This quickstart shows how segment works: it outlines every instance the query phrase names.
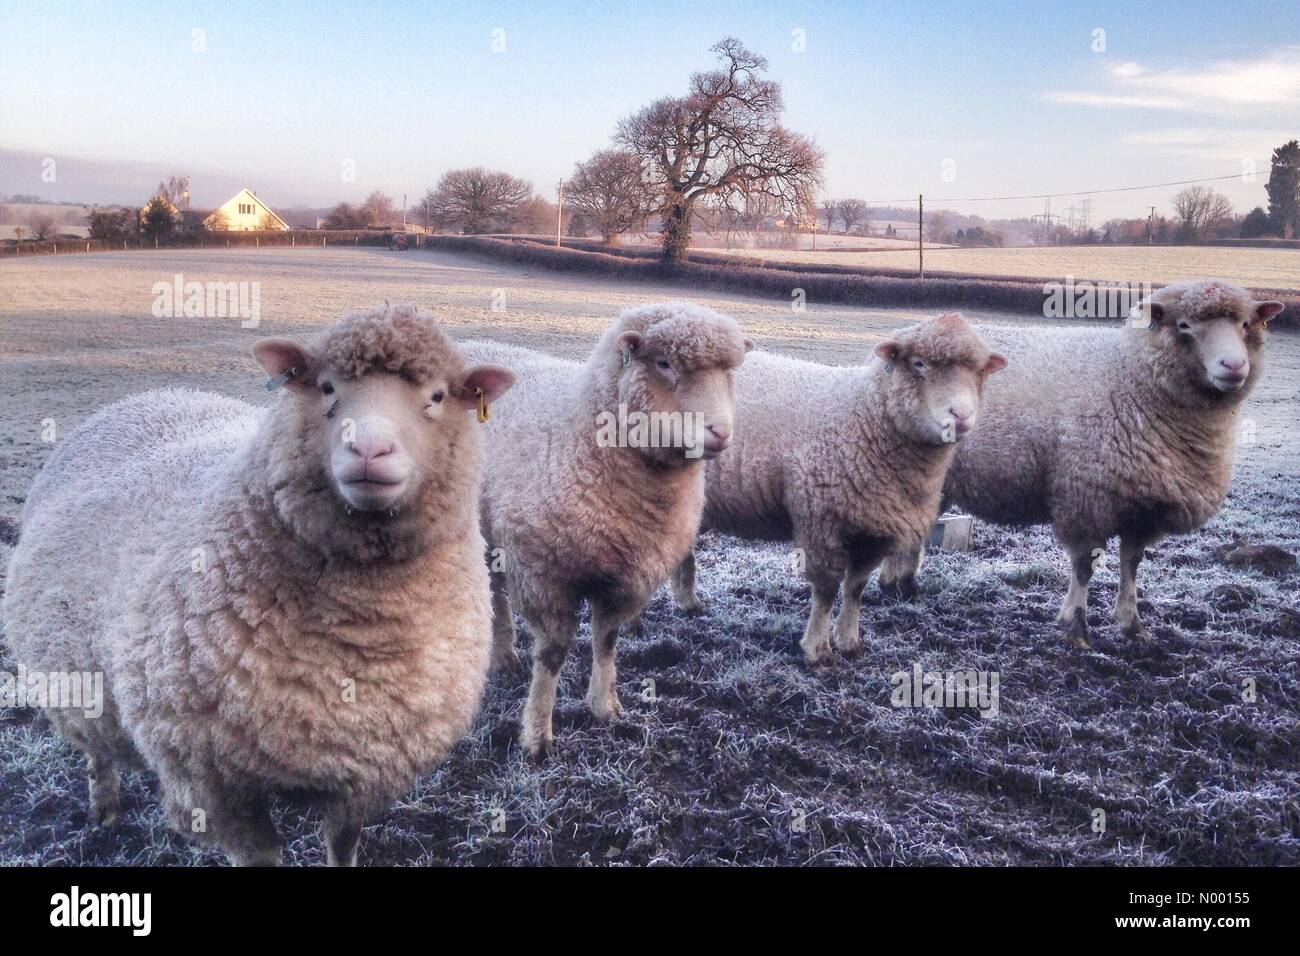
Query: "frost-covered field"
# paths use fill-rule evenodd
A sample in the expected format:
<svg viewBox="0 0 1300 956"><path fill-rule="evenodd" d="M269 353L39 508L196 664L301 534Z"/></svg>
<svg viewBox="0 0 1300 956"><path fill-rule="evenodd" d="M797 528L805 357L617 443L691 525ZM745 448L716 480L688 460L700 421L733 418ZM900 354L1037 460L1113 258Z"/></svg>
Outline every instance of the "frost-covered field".
<svg viewBox="0 0 1300 956"><path fill-rule="evenodd" d="M1068 275L1083 279L1163 283L1190 276L1224 276L1253 288L1300 289L1300 249L1257 249L1202 246L1087 246L984 248L932 248L927 244L925 255L926 272L946 271L971 275L1021 276L1059 280ZM776 261L899 269L916 268L917 258L914 241L908 249L855 252L766 249L736 249L733 253Z"/></svg>
<svg viewBox="0 0 1300 956"><path fill-rule="evenodd" d="M932 556L922 571L919 603L886 603L869 586L863 614L867 654L811 674L796 653L808 596L786 549L707 537L699 557L704 616L685 618L662 593L649 608L646 635L620 640L620 685L626 716L613 727L593 724L581 699L589 666L585 642L569 660L556 715L558 755L539 769L522 760L512 741L526 688L522 679L494 679L475 731L419 790L364 833L362 863L1300 863L1300 578L1226 567L1216 551L1235 536L1300 551L1300 335L1274 332L1264 379L1248 406L1255 440L1242 446L1237 479L1224 511L1201 533L1158 545L1142 569L1143 610L1157 642L1141 650L1122 639L1105 614L1117 587L1113 569L1094 578L1094 651L1068 650L1052 623L1067 571L1048 534L979 526L974 553ZM764 347L838 364L858 360L886 331L928 313L817 306L795 314L787 302L532 274L469 258L378 250L256 249L47 257L0 264L0 561L6 564L25 490L51 448L40 440L45 419L64 432L97 407L134 391L183 384L267 402L249 346L262 335L305 335L348 309L387 299L429 306L463 335L490 336L580 356L619 308L654 298L690 298L732 312ZM78 759L29 711L0 711L0 863L212 863L218 858L168 834L144 776L128 777L123 821L112 832L86 831L85 775ZM991 721L953 710L900 710L890 707L890 674L922 669L997 671L1001 714ZM262 325L246 331L237 320L154 318L151 286L178 273L193 281L260 282ZM294 862L320 862L313 821L287 815L280 820ZM1023 323L1021 319L968 312L977 321ZM1247 678L1258 687L1254 703L1241 699ZM1094 832L1095 810L1105 811L1105 832ZM1221 267L1215 270L1252 283L1260 279Z"/></svg>

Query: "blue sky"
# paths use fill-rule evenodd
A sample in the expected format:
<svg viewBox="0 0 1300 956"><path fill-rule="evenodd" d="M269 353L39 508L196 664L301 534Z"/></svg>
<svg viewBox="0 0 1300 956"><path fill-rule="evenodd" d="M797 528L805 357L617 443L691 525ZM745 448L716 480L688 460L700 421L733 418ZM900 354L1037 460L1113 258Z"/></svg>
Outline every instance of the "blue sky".
<svg viewBox="0 0 1300 956"><path fill-rule="evenodd" d="M521 175L546 188L609 138L618 119L658 96L683 92L690 71L712 65L708 46L730 33L770 59L771 74L785 85L788 126L815 137L828 152L827 192L873 200L927 193L927 205L958 197L1062 191L1233 174L1252 158L1262 172L1257 182L1215 184L1243 209L1263 202L1269 150L1286 138L1300 136L1300 3L990 3L507 3L18 3L0 0L0 149L151 165L191 173L197 203L217 203L231 178L253 185L271 204L328 204L379 189L416 200L447 168L480 163ZM1174 189L1094 198L1096 216L1139 214L1150 203L1167 206ZM959 211L1006 216L1041 211L1042 201L952 204ZM0 192L43 192L37 169L29 183L8 168ZM75 183L60 181L60 198L123 200L144 197L77 195ZM505 51L493 52L493 30L504 31ZM806 50L793 50L794 30L804 30ZM1105 52L1093 51L1097 28L1105 30ZM355 162L356 181L343 180L347 160Z"/></svg>

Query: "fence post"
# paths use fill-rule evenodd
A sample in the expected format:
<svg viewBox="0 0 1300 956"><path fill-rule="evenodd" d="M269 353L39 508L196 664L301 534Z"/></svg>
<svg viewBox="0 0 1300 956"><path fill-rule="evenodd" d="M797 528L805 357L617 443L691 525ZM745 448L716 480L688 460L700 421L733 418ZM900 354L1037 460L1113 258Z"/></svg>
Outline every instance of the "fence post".
<svg viewBox="0 0 1300 956"><path fill-rule="evenodd" d="M919 278L924 280L924 270L923 247L924 240L923 233L923 194L918 194L918 256Z"/></svg>

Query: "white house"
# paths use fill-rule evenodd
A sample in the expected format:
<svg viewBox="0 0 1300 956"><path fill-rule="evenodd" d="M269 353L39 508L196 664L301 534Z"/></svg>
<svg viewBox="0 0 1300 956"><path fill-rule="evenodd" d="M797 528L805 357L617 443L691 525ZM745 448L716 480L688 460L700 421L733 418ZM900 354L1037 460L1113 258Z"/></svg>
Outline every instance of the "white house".
<svg viewBox="0 0 1300 956"><path fill-rule="evenodd" d="M234 231L285 230L292 228L253 193L249 189L245 188L219 207L204 222L209 229ZM224 217L224 225L220 219Z"/></svg>

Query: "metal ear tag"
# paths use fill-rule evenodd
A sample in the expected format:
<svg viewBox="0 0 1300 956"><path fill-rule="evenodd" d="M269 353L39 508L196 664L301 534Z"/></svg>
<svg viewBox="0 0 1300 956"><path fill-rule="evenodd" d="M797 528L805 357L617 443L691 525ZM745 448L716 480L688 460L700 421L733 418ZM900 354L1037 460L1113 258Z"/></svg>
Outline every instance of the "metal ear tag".
<svg viewBox="0 0 1300 956"><path fill-rule="evenodd" d="M267 381L265 387L269 391L273 391L284 385L298 374L298 369L294 367L288 369L279 375Z"/></svg>
<svg viewBox="0 0 1300 956"><path fill-rule="evenodd" d="M626 369L630 365L631 357L630 353L626 351L621 353L622 359L622 368Z"/></svg>
<svg viewBox="0 0 1300 956"><path fill-rule="evenodd" d="M478 401L476 414L478 423L488 423L491 419L491 411L484 394L483 389L480 387L475 389L475 391Z"/></svg>
<svg viewBox="0 0 1300 956"><path fill-rule="evenodd" d="M891 357L888 361L885 367L886 373L892 373L895 365L895 359Z"/></svg>

